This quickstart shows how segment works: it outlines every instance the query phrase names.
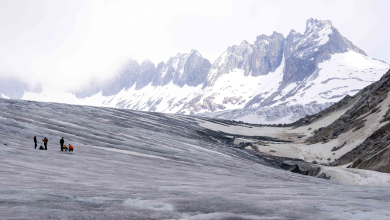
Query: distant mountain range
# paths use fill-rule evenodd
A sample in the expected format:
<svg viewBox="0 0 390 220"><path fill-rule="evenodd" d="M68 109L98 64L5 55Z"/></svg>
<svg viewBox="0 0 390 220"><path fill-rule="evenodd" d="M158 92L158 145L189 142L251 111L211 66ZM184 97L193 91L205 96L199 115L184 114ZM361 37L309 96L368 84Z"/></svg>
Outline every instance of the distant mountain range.
<svg viewBox="0 0 390 220"><path fill-rule="evenodd" d="M23 99L42 101L57 101L70 103L121 108L146 111L154 111L181 114L201 114L205 116L264 123L291 122L298 119L297 114L303 117L308 113L315 113L338 101L348 94L353 95L369 84L378 80L390 67L388 63L368 57L366 53L340 34L330 21L323 21L311 18L306 21L306 29L303 34L291 30L287 37L274 31L271 36L263 35L258 36L253 44L244 41L240 44L228 47L226 51L212 63L195 50L185 54L179 54L169 59L166 63L162 62L156 65L150 61L146 60L140 64L135 60L131 60L124 66L119 75L103 84L86 90L75 92L65 100L57 100L56 96L49 91L45 91L45 86L40 94L25 92ZM294 111L285 114L282 110ZM215 111L224 111L216 115Z"/></svg>

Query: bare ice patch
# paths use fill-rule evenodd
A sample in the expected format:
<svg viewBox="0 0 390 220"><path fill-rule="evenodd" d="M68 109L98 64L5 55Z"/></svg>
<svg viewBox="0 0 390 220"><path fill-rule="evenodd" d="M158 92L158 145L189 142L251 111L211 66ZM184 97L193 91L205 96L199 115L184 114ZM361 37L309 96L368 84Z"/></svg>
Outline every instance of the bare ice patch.
<svg viewBox="0 0 390 220"><path fill-rule="evenodd" d="M124 206L128 206L135 207L141 209L146 209L160 211L173 211L173 206L167 203L160 202L151 200L143 200L139 198L133 199L130 198L130 199L125 200L123 203Z"/></svg>
<svg viewBox="0 0 390 220"><path fill-rule="evenodd" d="M153 158L166 160L170 160L165 158L153 155L145 154L140 153L132 151L119 149L113 148L101 147L93 146L89 146L91 147L100 149L108 151L120 153L125 154L137 156Z"/></svg>

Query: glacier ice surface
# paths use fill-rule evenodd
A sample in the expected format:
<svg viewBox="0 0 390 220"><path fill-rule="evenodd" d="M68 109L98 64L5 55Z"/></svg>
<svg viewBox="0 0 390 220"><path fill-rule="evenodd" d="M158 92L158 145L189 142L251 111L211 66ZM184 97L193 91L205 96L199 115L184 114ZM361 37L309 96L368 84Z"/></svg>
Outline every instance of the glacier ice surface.
<svg viewBox="0 0 390 220"><path fill-rule="evenodd" d="M266 166L264 162L243 150L231 148L200 133L209 131L198 125L200 119L189 116L72 105L0 99L0 219L7 219L209 219L390 219L390 192L388 187L351 186L292 173ZM48 151L35 150L33 144L33 135L37 135L38 141L45 136L49 138ZM76 148L73 153L59 151L59 137L65 137L65 145L70 143Z"/></svg>

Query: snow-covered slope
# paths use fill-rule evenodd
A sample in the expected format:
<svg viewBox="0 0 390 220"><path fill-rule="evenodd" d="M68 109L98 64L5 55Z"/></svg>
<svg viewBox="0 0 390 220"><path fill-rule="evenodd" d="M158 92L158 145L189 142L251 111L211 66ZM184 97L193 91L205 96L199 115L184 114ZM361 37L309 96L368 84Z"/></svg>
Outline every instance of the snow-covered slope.
<svg viewBox="0 0 390 220"><path fill-rule="evenodd" d="M369 57L361 50L340 34L330 21L322 21L310 18L306 23L306 31L302 34L292 30L286 38L281 34L274 32L271 36L263 35L258 36L253 44L244 41L238 45L231 46L212 64L195 50L187 54L179 54L169 59L167 63L162 62L156 66L148 60L139 65L136 61L130 61L118 76L100 87L78 92L67 103L80 103L97 106L105 106L137 110L184 114L193 114L240 109L266 107L277 107L283 105L301 105L310 106L336 102L347 94L353 95L361 89L380 78L390 67L387 63ZM22 99L61 102L65 102L54 95L44 91L45 96L26 93Z"/></svg>
<svg viewBox="0 0 390 220"><path fill-rule="evenodd" d="M0 161L0 215L2 219L386 219L390 217L388 187L378 187L346 185L323 179L306 176L270 167L265 161L246 150L237 149L223 143L221 139L215 139L219 134L202 126L230 129L233 133L252 129L242 124L228 126L188 116L134 111L118 109L0 99L0 142L1 146ZM34 134L40 139L45 136L49 138L48 151L35 150L33 142ZM60 137L65 137L65 145L70 143L76 148L73 153L59 151L59 141ZM365 174L371 182L381 176L368 171ZM364 177L355 172L354 176ZM332 169L333 173L341 173ZM347 169L342 171L350 174ZM387 175L382 179L389 179Z"/></svg>
<svg viewBox="0 0 390 220"><path fill-rule="evenodd" d="M382 62L357 53L353 51L348 51L348 52L331 55L330 59L318 64L318 69L313 74L303 80L296 83L290 83L287 87L283 88L275 98L276 102L271 105L274 106L281 104L308 104L314 102L320 103L331 102L336 102L346 95L354 95L363 88L368 85L379 80L384 73L389 69L389 65Z"/></svg>

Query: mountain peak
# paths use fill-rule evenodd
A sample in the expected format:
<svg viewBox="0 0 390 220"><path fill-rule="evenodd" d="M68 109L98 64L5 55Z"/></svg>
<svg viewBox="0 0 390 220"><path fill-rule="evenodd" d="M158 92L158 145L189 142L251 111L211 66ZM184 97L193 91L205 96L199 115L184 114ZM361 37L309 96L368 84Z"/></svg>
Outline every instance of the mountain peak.
<svg viewBox="0 0 390 220"><path fill-rule="evenodd" d="M267 40L269 39L269 36L268 36L264 34L263 34L261 35L260 35L256 37L256 41Z"/></svg>
<svg viewBox="0 0 390 220"><path fill-rule="evenodd" d="M273 31L272 36L271 34L270 38L274 38L280 36L278 37L283 37L284 38L283 34L279 33L280 32Z"/></svg>
<svg viewBox="0 0 390 220"><path fill-rule="evenodd" d="M330 27L332 26L332 22L329 20L319 20L311 18L306 21L306 28L305 33L308 33L313 31L314 30L318 30L323 29L330 26Z"/></svg>
<svg viewBox="0 0 390 220"><path fill-rule="evenodd" d="M151 60L147 59L145 60L141 63L141 67L152 66L154 67L155 65Z"/></svg>
<svg viewBox="0 0 390 220"><path fill-rule="evenodd" d="M246 46L250 45L248 41L244 40L240 43L239 47L240 46Z"/></svg>
<svg viewBox="0 0 390 220"><path fill-rule="evenodd" d="M139 65L140 65L137 60L133 59L128 59L125 64L124 67L128 66Z"/></svg>
<svg viewBox="0 0 390 220"><path fill-rule="evenodd" d="M192 49L190 53L190 54L194 54L200 57L202 57L202 55L197 51L198 50Z"/></svg>
<svg viewBox="0 0 390 220"><path fill-rule="evenodd" d="M293 29L291 29L289 35L293 34L297 34L299 32L297 32Z"/></svg>

